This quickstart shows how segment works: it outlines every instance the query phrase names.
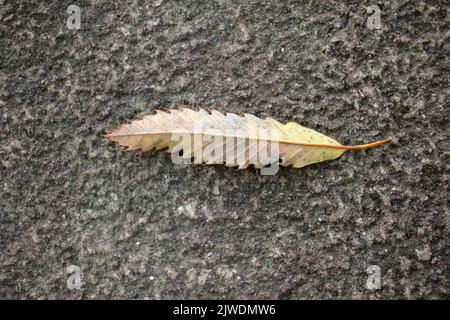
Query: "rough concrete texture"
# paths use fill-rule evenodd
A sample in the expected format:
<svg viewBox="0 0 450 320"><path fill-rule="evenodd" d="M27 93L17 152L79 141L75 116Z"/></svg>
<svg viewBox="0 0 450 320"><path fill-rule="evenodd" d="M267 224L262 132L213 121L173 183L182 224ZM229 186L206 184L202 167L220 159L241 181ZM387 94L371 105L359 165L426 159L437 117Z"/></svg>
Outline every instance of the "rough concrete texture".
<svg viewBox="0 0 450 320"><path fill-rule="evenodd" d="M0 155L1 159L0 218L0 298L270 298L293 299L316 298L450 298L449 252L450 221L448 179L449 149L449 9L447 1L377 1L381 11L381 30L367 28L367 7L375 2L343 1L196 1L141 0L111 1L31 1L0 0ZM242 171L219 166L176 166L166 154L146 155L125 152L102 137L105 132L157 107L174 107L181 104L233 112L249 112L261 117L271 116L284 122L294 120L348 144L360 144L394 135L395 142L377 149L347 153L341 159L299 169L284 168L275 176L261 176L253 169ZM81 30L67 29L67 7L73 3L81 7ZM81 283L77 284L78 273L68 266L78 266ZM380 272L380 288L376 280L377 265Z"/></svg>

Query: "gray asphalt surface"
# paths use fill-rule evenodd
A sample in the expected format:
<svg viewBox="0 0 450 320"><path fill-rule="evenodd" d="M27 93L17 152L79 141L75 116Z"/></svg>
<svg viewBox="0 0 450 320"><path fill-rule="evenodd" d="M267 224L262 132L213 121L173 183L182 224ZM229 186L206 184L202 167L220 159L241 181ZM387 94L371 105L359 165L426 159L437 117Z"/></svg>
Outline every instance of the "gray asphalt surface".
<svg viewBox="0 0 450 320"><path fill-rule="evenodd" d="M448 1L182 1L36 1L0 1L0 298L58 298L67 299L114 298L161 299L184 298L275 298L284 299L359 298L368 299L450 298L449 245L450 222L449 199L449 12ZM292 120L328 135L345 144L360 144L394 135L395 142L377 149L347 153L341 159L299 169L284 168L275 176L261 176L253 169L242 171L219 166L176 166L166 154L146 155L127 153L101 136L121 124L158 107L175 107L179 104L272 117L284 122ZM379 30L367 27L367 7L376 2L381 11ZM67 7L75 4L81 8L81 29L69 29Z"/></svg>

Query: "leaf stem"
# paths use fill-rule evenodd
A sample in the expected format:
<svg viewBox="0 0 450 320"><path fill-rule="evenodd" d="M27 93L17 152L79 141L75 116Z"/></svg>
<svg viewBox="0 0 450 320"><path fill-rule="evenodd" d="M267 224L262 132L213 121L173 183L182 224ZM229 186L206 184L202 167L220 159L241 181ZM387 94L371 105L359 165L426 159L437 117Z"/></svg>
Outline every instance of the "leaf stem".
<svg viewBox="0 0 450 320"><path fill-rule="evenodd" d="M344 146L346 150L352 150L365 149L377 147L383 145L392 141L393 139L392 137L388 137L388 138L374 142L368 144L352 146Z"/></svg>

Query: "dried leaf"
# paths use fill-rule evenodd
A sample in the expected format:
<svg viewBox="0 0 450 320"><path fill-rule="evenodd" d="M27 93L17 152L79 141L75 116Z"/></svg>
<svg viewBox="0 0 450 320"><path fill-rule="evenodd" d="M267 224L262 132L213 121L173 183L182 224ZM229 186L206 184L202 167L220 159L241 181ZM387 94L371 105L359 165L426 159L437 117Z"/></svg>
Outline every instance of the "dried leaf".
<svg viewBox="0 0 450 320"><path fill-rule="evenodd" d="M148 151L165 149L172 154L172 159L190 160L194 158L194 163L213 164L224 164L228 166L237 166L242 169L252 165L258 169L274 163L298 168L311 164L338 158L347 150L363 149L375 147L390 142L393 138L389 138L365 145L351 146L345 146L333 139L311 129L305 128L294 122L290 122L285 125L269 117L263 120L250 114L244 114L240 116L230 113L224 114L214 110L206 111L201 108L198 112L188 108L165 111L157 110L155 114L146 116L141 119L122 126L106 135L108 139L128 148L126 150L140 150L144 152Z"/></svg>

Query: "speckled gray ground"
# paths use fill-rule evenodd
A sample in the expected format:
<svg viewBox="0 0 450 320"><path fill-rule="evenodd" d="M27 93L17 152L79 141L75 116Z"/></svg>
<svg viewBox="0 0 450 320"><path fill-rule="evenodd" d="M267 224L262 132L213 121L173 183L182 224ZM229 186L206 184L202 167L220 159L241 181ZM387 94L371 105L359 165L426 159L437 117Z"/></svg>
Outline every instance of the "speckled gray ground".
<svg viewBox="0 0 450 320"><path fill-rule="evenodd" d="M449 107L449 18L447 1L380 1L382 30L368 30L366 8L371 2L345 1L169 1L165 0L77 1L0 0L0 160L0 246L0 298L9 298L351 298L450 298L449 245L450 223L448 179L449 149L448 131ZM173 107L182 103L233 112L248 112L263 117L269 115L282 121L294 120L331 136L346 144L358 144L394 135L396 142L378 149L348 153L340 159L298 170L284 169L275 176L261 176L253 169L242 171L222 167L174 166L166 154L143 156L125 152L103 138L101 134L155 107ZM66 25L69 4L81 6L81 30L69 30ZM367 289L368 266L380 266L381 289ZM80 266L81 289L68 289L68 265Z"/></svg>

